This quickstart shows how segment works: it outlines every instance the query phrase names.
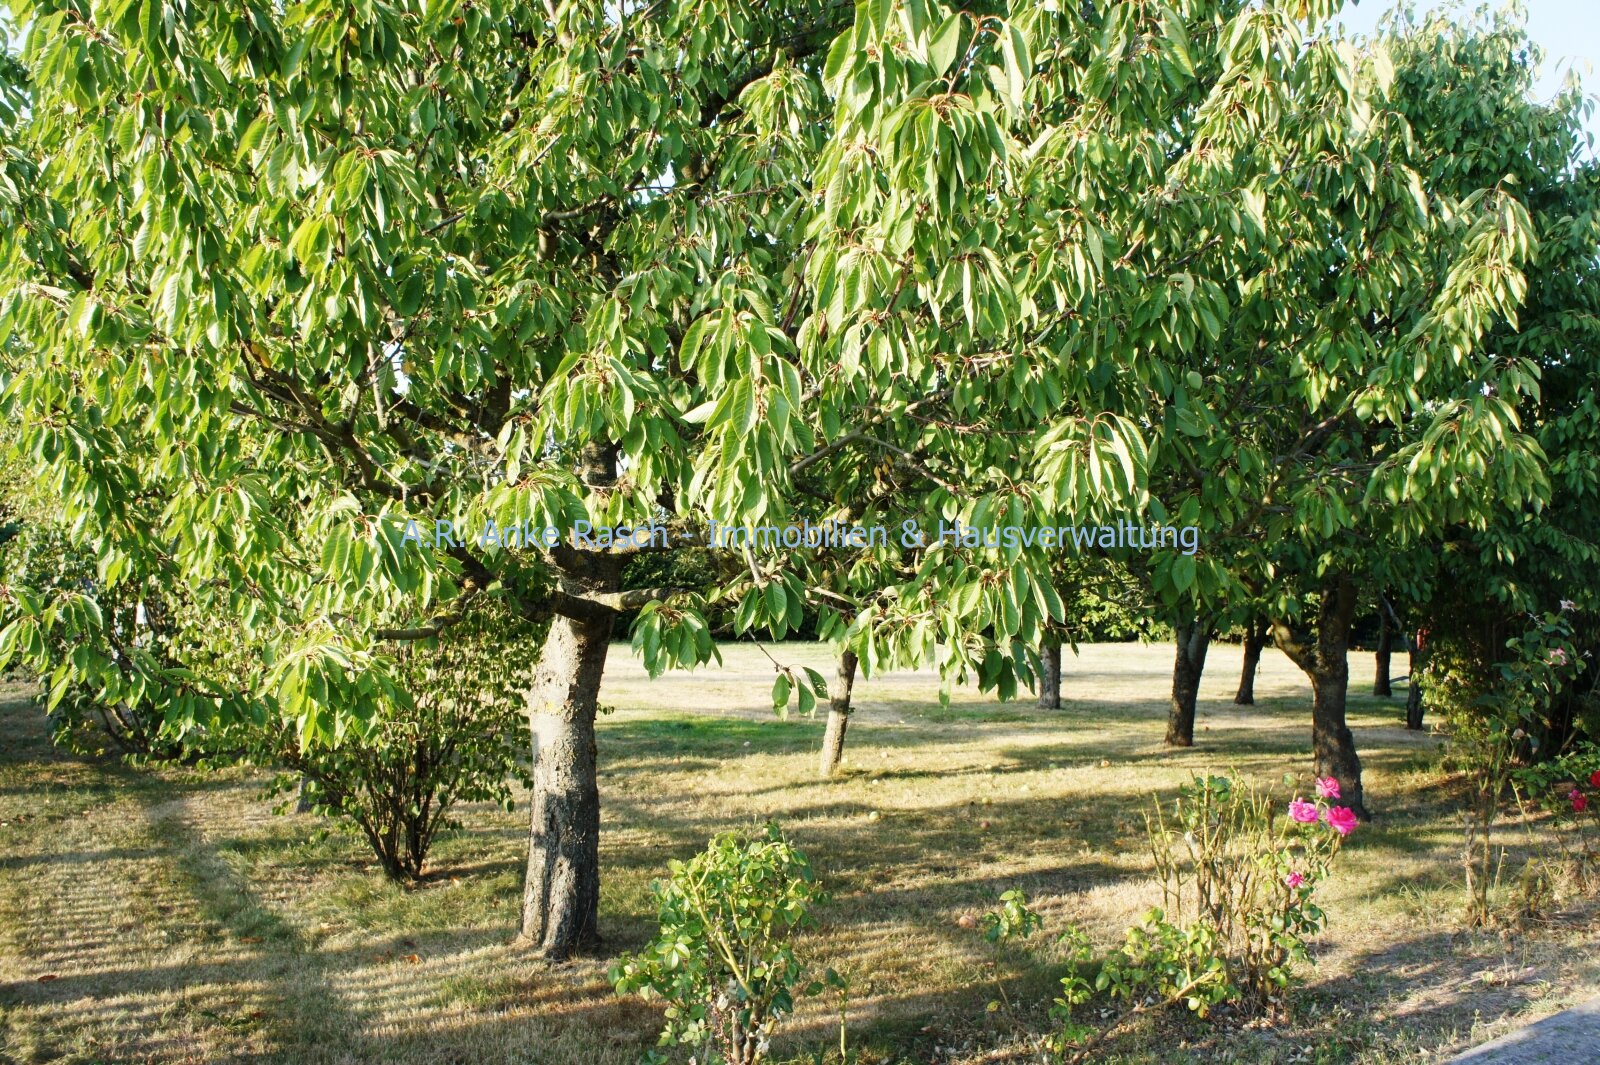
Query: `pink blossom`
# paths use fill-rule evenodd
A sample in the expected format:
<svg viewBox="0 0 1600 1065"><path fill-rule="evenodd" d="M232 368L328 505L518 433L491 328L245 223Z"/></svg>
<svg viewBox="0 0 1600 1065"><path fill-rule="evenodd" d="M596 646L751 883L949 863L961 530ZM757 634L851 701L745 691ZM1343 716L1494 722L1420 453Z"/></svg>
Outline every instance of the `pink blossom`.
<svg viewBox="0 0 1600 1065"><path fill-rule="evenodd" d="M1342 836L1348 836L1355 828L1357 824L1357 818L1351 808L1336 806L1330 808L1326 816L1327 824Z"/></svg>
<svg viewBox="0 0 1600 1065"><path fill-rule="evenodd" d="M1561 648L1555 648L1550 651L1548 661L1550 665L1563 666L1567 664L1567 658L1565 650Z"/></svg>
<svg viewBox="0 0 1600 1065"><path fill-rule="evenodd" d="M1336 778L1330 777L1317 779L1316 786L1318 797L1325 799L1337 799L1341 798L1340 786Z"/></svg>
<svg viewBox="0 0 1600 1065"><path fill-rule="evenodd" d="M1285 878L1286 885L1291 888L1297 888L1303 884L1305 879L1302 873L1295 871L1288 874Z"/></svg>
<svg viewBox="0 0 1600 1065"><path fill-rule="evenodd" d="M1575 788L1568 795L1573 811L1580 813L1586 809L1588 804L1588 798Z"/></svg>
<svg viewBox="0 0 1600 1065"><path fill-rule="evenodd" d="M1589 778L1589 781L1592 787L1600 788L1600 770L1596 770Z"/></svg>
<svg viewBox="0 0 1600 1065"><path fill-rule="evenodd" d="M1288 804L1288 814L1294 821L1302 823L1313 823L1319 820L1318 808L1313 804L1297 798Z"/></svg>

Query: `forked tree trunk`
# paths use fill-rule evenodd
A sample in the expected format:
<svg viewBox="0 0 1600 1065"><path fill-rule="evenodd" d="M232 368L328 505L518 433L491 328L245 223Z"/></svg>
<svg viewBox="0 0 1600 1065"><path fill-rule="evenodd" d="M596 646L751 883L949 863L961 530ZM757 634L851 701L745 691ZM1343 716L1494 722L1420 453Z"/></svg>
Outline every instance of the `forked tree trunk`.
<svg viewBox="0 0 1600 1065"><path fill-rule="evenodd" d="M1059 635L1047 635L1040 649L1041 668L1038 683L1038 700L1037 704L1040 709L1061 709L1061 688L1062 646Z"/></svg>
<svg viewBox="0 0 1600 1065"><path fill-rule="evenodd" d="M533 782L528 861L522 905L520 940L548 958L559 959L598 943L600 805L597 780L595 727L599 688L612 626L611 617L580 620L559 616L552 621L527 698L533 753Z"/></svg>
<svg viewBox="0 0 1600 1065"><path fill-rule="evenodd" d="M857 656L850 650L842 649L837 657L834 683L830 691L829 711L820 759L819 774L824 779L831 777L837 769L841 761L849 718L852 712L851 700L853 684L857 666Z"/></svg>
<svg viewBox="0 0 1600 1065"><path fill-rule="evenodd" d="M1380 631L1375 653L1375 674L1372 695L1380 697L1388 697L1392 696L1391 671L1391 661L1393 645L1394 629L1386 613L1379 607Z"/></svg>
<svg viewBox="0 0 1600 1065"><path fill-rule="evenodd" d="M1273 634L1278 647L1309 676L1313 690L1313 751L1316 776L1336 778L1341 792L1340 804L1348 806L1362 820L1370 819L1363 799L1360 761L1345 717L1348 688L1348 643L1356 599L1354 583L1345 575L1332 575L1324 584L1315 637L1311 642L1300 641L1286 622L1273 622Z"/></svg>
<svg viewBox="0 0 1600 1065"><path fill-rule="evenodd" d="M1254 685L1261 657L1268 635L1267 625L1263 620L1251 619L1246 628L1243 649L1243 663L1239 685L1233 701L1238 705L1254 705Z"/></svg>
<svg viewBox="0 0 1600 1065"><path fill-rule="evenodd" d="M1209 619L1184 615L1178 622L1176 629L1176 650L1168 724L1165 741L1168 746L1193 746L1197 698L1211 632Z"/></svg>

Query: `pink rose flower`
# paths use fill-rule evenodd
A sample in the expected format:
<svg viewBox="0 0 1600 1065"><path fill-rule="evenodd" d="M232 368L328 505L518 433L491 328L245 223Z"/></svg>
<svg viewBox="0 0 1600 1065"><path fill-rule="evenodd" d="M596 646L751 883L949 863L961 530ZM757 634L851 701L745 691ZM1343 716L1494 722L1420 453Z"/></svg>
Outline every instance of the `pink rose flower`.
<svg viewBox="0 0 1600 1065"><path fill-rule="evenodd" d="M1304 883L1304 877L1299 871L1289 873L1285 878L1285 884L1291 888L1297 888Z"/></svg>
<svg viewBox="0 0 1600 1065"><path fill-rule="evenodd" d="M1588 798L1575 788L1570 792L1569 797L1573 811L1579 813L1583 812L1588 807Z"/></svg>
<svg viewBox="0 0 1600 1065"><path fill-rule="evenodd" d="M1328 825L1342 836L1348 836L1357 826L1357 817L1350 808L1337 806L1329 808L1326 818Z"/></svg>
<svg viewBox="0 0 1600 1065"><path fill-rule="evenodd" d="M1564 666L1567 662L1566 652L1561 648L1554 648L1549 655L1549 664L1559 666Z"/></svg>
<svg viewBox="0 0 1600 1065"><path fill-rule="evenodd" d="M1335 777L1317 778L1316 785L1318 798L1329 799L1337 799L1341 798L1340 786Z"/></svg>
<svg viewBox="0 0 1600 1065"><path fill-rule="evenodd" d="M1288 813L1292 820L1302 823L1313 823L1319 820L1318 808L1313 804L1297 798L1288 804Z"/></svg>
<svg viewBox="0 0 1600 1065"><path fill-rule="evenodd" d="M1593 787L1600 788L1600 770L1596 770L1589 778L1589 782Z"/></svg>

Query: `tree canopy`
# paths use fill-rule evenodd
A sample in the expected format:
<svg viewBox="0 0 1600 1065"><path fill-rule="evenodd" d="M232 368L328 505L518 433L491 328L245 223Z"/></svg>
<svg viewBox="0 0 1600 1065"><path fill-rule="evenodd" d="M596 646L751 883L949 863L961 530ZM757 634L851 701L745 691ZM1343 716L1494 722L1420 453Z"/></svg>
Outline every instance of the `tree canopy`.
<svg viewBox="0 0 1600 1065"><path fill-rule="evenodd" d="M1403 538L1476 513L1487 496L1456 489L1468 477L1515 501L1541 487L1538 452L1514 412L1538 376L1525 358L1482 355L1484 333L1514 316L1534 238L1515 182L1442 175L1395 97L1396 67L1381 47L1364 53L1326 28L1335 0L993 4L961 9L925 0L593 4L495 0L201 4L170 0L19 3L28 31L20 67L8 67L0 198L6 405L26 455L61 501L63 522L94 551L96 581L39 591L20 587L0 651L27 656L109 702L142 702L179 730L241 720L294 727L304 744L335 743L406 700L395 645L445 636L472 596L500 596L525 618L554 620L528 699L537 765L525 933L557 952L594 933L595 697L613 618L637 610L633 639L651 671L707 661L712 622L783 636L812 607L870 670L923 660L1013 694L1048 624L1065 618L1052 552L1034 545L968 551L932 538L938 522L1055 526L1135 519L1201 527L1203 551L1166 547L1139 561L1163 603L1226 599L1290 566L1312 579L1353 569L1354 538ZM712 578L688 588L623 588L622 568L655 544L505 546L472 538L480 528L664 525L687 547L707 525L824 523L842 516L918 524L927 541L889 540L845 567L803 550L726 551ZM181 634L157 653L101 602L130 581L155 590ZM418 545L406 532L450 520L458 539Z"/></svg>

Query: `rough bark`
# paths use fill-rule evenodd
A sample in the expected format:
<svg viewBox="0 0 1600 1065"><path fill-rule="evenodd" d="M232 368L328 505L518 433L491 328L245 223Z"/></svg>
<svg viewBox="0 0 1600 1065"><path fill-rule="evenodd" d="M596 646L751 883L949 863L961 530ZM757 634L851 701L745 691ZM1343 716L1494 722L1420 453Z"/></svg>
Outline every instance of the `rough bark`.
<svg viewBox="0 0 1600 1065"><path fill-rule="evenodd" d="M837 769L841 761L849 718L852 711L851 701L853 684L857 666L857 656L851 650L843 649L836 658L836 671L833 685L830 690L830 698L826 729L820 757L819 774L824 779L831 777Z"/></svg>
<svg viewBox="0 0 1600 1065"><path fill-rule="evenodd" d="M1258 672L1261 655L1269 635L1266 623L1252 618L1246 628L1243 647L1243 663L1239 685L1233 701L1238 705L1254 705L1254 683Z"/></svg>
<svg viewBox="0 0 1600 1065"><path fill-rule="evenodd" d="M526 699L532 748L532 793L528 860L523 897L519 940L547 958L560 959L598 944L600 814L595 729L600 684L615 615L610 609L558 615L552 621ZM561 591L573 596L612 597L619 591L622 559L570 552L561 558ZM599 490L615 482L616 448L593 443L584 449L578 473L586 485Z"/></svg>
<svg viewBox="0 0 1600 1065"><path fill-rule="evenodd" d="M558 616L553 620L527 699L533 754L533 783L528 862L522 903L520 940L547 957L558 959L598 944L599 861L598 854L600 811L596 768L595 722L599 686L612 626L611 618L578 620Z"/></svg>
<svg viewBox="0 0 1600 1065"><path fill-rule="evenodd" d="M1038 700L1037 704L1040 709L1061 709L1061 688L1062 646L1059 636L1051 635L1046 637L1040 649L1041 669L1038 682Z"/></svg>
<svg viewBox="0 0 1600 1065"><path fill-rule="evenodd" d="M1373 695L1381 697L1392 697L1391 669L1394 629L1387 614L1380 608L1379 614L1380 628L1375 654L1375 674L1373 688Z"/></svg>
<svg viewBox="0 0 1600 1065"><path fill-rule="evenodd" d="M1273 622L1273 636L1278 647L1309 676L1313 690L1313 726L1312 739L1315 771L1318 777L1334 777L1340 786L1342 804L1351 808L1362 821L1370 819L1363 797L1360 761L1345 717L1349 678L1348 661L1349 634L1356 603L1355 585L1347 575L1331 575L1324 583L1315 636L1303 641L1285 621Z"/></svg>
<svg viewBox="0 0 1600 1065"><path fill-rule="evenodd" d="M1176 628L1176 649L1168 724L1165 741L1168 746L1193 746L1197 697L1211 634L1210 620L1186 615L1179 619Z"/></svg>

